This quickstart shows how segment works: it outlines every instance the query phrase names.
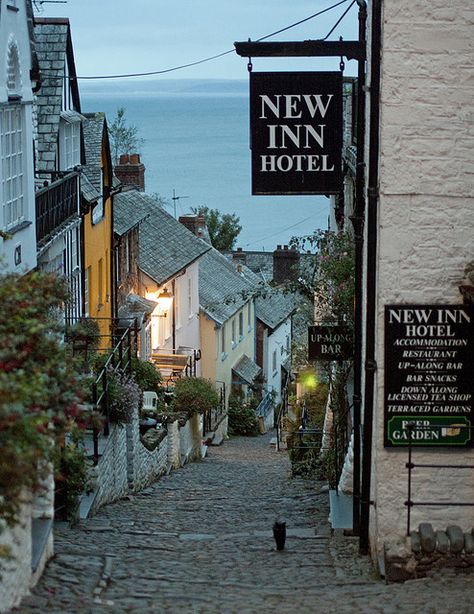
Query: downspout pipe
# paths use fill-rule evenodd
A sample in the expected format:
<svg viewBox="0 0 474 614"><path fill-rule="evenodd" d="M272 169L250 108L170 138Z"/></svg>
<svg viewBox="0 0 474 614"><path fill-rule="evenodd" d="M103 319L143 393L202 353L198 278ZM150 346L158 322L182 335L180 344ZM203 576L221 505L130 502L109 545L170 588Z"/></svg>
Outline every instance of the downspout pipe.
<svg viewBox="0 0 474 614"><path fill-rule="evenodd" d="M362 321L363 313L362 309L363 295L362 279L363 275L363 239L365 212L365 165L364 160L365 138L365 60L358 60L357 90L357 137L354 215L350 217L354 230L355 254L355 294L354 317L354 365L353 416L353 459L353 535L359 535L360 527L360 488L361 468L360 464L361 454L361 416L362 358ZM359 42L365 46L366 42L367 8L365 0L358 0L359 12Z"/></svg>
<svg viewBox="0 0 474 614"><path fill-rule="evenodd" d="M370 83L370 115L367 208L367 257L365 362L364 412L363 417L363 444L361 498L361 521L359 541L360 552L367 555L369 551L369 533L372 455L375 373L376 369L375 352L377 248L378 198L380 135L380 80L381 72L382 0L373 0L372 5Z"/></svg>

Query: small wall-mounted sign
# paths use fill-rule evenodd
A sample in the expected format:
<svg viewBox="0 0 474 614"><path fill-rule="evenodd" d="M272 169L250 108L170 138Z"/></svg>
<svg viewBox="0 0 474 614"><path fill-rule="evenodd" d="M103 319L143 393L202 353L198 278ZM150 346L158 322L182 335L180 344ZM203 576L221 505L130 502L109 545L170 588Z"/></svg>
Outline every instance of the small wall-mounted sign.
<svg viewBox="0 0 474 614"><path fill-rule="evenodd" d="M345 326L337 326L321 325L319 326L312 326L308 328L308 356L309 360L345 360L353 357L353 333L351 329Z"/></svg>
<svg viewBox="0 0 474 614"><path fill-rule="evenodd" d="M385 446L406 446L410 440L415 446L473 446L472 416L473 412L474 381L472 362L474 354L474 307L465 305L436 305L391 305L385 307Z"/></svg>
<svg viewBox="0 0 474 614"><path fill-rule="evenodd" d="M341 190L342 112L342 74L338 72L303 72L255 73L250 74L250 102L252 169L252 195L329 194L337 193Z"/></svg>
<svg viewBox="0 0 474 614"><path fill-rule="evenodd" d="M19 266L21 264L22 260L22 248L21 244L19 244L15 246L14 253L14 262L15 266Z"/></svg>

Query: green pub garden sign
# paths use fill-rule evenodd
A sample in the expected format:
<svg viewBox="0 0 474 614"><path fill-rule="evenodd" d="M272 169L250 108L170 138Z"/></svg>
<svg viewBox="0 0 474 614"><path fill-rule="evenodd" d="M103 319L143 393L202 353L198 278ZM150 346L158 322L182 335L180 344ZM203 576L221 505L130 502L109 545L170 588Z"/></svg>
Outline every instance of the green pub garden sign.
<svg viewBox="0 0 474 614"><path fill-rule="evenodd" d="M474 306L462 305L390 305L385 307L385 423L384 442L386 447L407 446L410 440L413 446L473 446L474 348Z"/></svg>

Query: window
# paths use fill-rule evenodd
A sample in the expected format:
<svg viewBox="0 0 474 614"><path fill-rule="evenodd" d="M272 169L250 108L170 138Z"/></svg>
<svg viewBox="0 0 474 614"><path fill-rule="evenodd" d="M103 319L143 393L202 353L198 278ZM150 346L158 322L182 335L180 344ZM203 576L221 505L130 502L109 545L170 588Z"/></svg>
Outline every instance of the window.
<svg viewBox="0 0 474 614"><path fill-rule="evenodd" d="M98 305L101 306L104 302L104 296L103 292L104 288L103 283L104 283L103 276L103 259L101 258L98 263Z"/></svg>
<svg viewBox="0 0 474 614"><path fill-rule="evenodd" d="M80 164L80 122L78 121L71 123L62 121L60 125L61 135L61 170L71 169Z"/></svg>
<svg viewBox="0 0 474 614"><path fill-rule="evenodd" d="M231 325L231 335L232 347L235 347L236 343L236 328L235 319L233 319Z"/></svg>
<svg viewBox="0 0 474 614"><path fill-rule="evenodd" d="M286 348L287 352L290 352L290 335L287 335L286 338Z"/></svg>
<svg viewBox="0 0 474 614"><path fill-rule="evenodd" d="M91 274L91 267L88 267L85 272L84 283L84 303L85 307L84 310L84 314L87 318L89 315L89 289Z"/></svg>
<svg viewBox="0 0 474 614"><path fill-rule="evenodd" d="M23 136L23 121L21 105L13 105L0 110L0 137L1 181L3 208L3 227L7 229L12 228L24 220L24 196L23 191L24 187Z"/></svg>
<svg viewBox="0 0 474 614"><path fill-rule="evenodd" d="M248 327L248 331L251 331L252 327L251 312L251 302L249 301L247 305Z"/></svg>
<svg viewBox="0 0 474 614"><path fill-rule="evenodd" d="M221 353L224 357L226 348L225 327L225 324L223 324L221 331Z"/></svg>
<svg viewBox="0 0 474 614"><path fill-rule="evenodd" d="M182 324L182 316L181 311L182 313L181 294L181 285L178 279L176 284L175 282L174 295L174 302L176 322L176 328L180 328Z"/></svg>
<svg viewBox="0 0 474 614"><path fill-rule="evenodd" d="M103 196L101 195L97 202L92 210L92 223L95 225L103 219L104 215L104 207ZM100 168L100 177L101 175L100 183L102 192L103 194L103 172ZM78 124L72 124L75 125L80 125Z"/></svg>
<svg viewBox="0 0 474 614"><path fill-rule="evenodd" d="M193 314L192 303L192 278L188 276L188 314L190 318Z"/></svg>
<svg viewBox="0 0 474 614"><path fill-rule="evenodd" d="M242 310L239 314L239 341L243 339L243 313Z"/></svg>
<svg viewBox="0 0 474 614"><path fill-rule="evenodd" d="M273 351L272 360L272 370L274 374L277 370L277 351L275 350Z"/></svg>

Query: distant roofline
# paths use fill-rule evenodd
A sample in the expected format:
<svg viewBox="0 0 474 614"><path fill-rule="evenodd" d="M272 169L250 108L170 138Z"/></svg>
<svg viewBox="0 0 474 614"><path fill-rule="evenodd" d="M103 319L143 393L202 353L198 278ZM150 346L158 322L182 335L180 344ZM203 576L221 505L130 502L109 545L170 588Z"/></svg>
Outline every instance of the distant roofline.
<svg viewBox="0 0 474 614"><path fill-rule="evenodd" d="M70 25L70 21L69 18L63 17L54 17L56 18L48 17L39 18L41 17L35 17L34 19L34 23L40 25Z"/></svg>

